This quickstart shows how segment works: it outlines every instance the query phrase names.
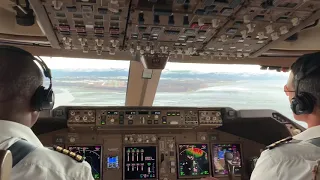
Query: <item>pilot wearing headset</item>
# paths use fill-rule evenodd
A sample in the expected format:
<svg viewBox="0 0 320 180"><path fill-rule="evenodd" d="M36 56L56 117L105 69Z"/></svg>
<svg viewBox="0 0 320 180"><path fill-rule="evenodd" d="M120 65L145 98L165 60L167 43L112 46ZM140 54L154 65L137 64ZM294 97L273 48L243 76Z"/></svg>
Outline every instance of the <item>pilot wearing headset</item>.
<svg viewBox="0 0 320 180"><path fill-rule="evenodd" d="M317 179L320 174L320 93L320 52L307 54L299 58L291 67L291 72L286 85L284 86L284 90L289 99L293 113L296 120L308 123L308 129L301 133L295 136L286 138L267 146L265 151L262 152L251 175L251 180L306 180ZM203 178L203 180L218 180L215 178L209 177L211 178Z"/></svg>
<svg viewBox="0 0 320 180"><path fill-rule="evenodd" d="M52 88L51 74L50 70L42 60L33 56L29 53L21 49L10 46L0 45L0 149L7 149L12 152L13 160L12 180L24 179L29 180L75 180L93 180L90 164L84 161L83 157L60 147L56 147L52 150L45 148L30 128L37 122L40 110L49 110L53 108L54 104L54 95ZM39 64L43 71L45 77L49 78L50 84L48 88L43 87L43 76L41 71L35 62Z"/></svg>

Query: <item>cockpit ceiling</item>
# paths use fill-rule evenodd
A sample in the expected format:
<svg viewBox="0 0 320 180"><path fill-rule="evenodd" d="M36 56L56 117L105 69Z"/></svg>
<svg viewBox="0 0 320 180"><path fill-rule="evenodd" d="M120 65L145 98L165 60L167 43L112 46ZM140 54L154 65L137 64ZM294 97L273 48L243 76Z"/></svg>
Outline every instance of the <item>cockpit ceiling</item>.
<svg viewBox="0 0 320 180"><path fill-rule="evenodd" d="M320 18L320 2L315 0L303 1L293 0L294 7L283 7L282 1L273 1L272 5L263 6L261 0L247 1L220 1L208 0L204 2L196 0L184 1L160 2L156 0L151 3L145 0L109 1L96 0L88 1L81 0L73 1L68 0L48 1L29 0L36 17L36 23L31 26L21 26L16 23L16 12L11 8L15 6L15 1L3 0L0 6L0 43L10 43L24 48L36 55L101 59L116 59L126 60L139 59L139 56L147 56L154 53L168 56L167 61L193 63L246 64L254 64L284 66L288 66L301 54L320 50L320 24L310 25ZM284 41L293 34L298 34L297 39L289 41ZM208 13L210 8L215 15L201 14L200 10ZM161 27L158 33L153 29ZM76 7L71 12L69 7ZM111 19L118 15L119 19ZM153 39L156 33L158 38ZM186 34L189 29L191 34ZM54 7L53 2L58 3Z"/></svg>

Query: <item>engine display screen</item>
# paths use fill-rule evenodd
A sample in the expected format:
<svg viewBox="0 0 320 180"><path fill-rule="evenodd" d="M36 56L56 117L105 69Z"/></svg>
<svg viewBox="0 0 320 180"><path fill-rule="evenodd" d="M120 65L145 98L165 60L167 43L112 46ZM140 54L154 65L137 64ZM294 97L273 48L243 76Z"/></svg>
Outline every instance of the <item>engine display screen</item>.
<svg viewBox="0 0 320 180"><path fill-rule="evenodd" d="M107 168L112 169L118 169L119 167L119 156L108 156L107 159Z"/></svg>
<svg viewBox="0 0 320 180"><path fill-rule="evenodd" d="M192 176L206 176L210 174L209 172L208 145L206 144L180 144L179 147L179 163L178 165L179 177Z"/></svg>
<svg viewBox="0 0 320 180"><path fill-rule="evenodd" d="M150 146L146 147L140 146L142 147L125 147L125 153L123 158L125 159L124 167L125 179L156 179L157 177L157 156L156 147L154 146Z"/></svg>
<svg viewBox="0 0 320 180"><path fill-rule="evenodd" d="M86 158L84 159L91 165L93 177L96 179L100 179L101 177L101 156L102 151L101 150L101 146L69 146L68 148L69 150L78 154Z"/></svg>
<svg viewBox="0 0 320 180"><path fill-rule="evenodd" d="M217 175L227 175L228 173L228 172L225 167L225 157L224 159L225 152L229 152L233 153L233 158L232 162L241 166L241 155L240 144L213 144L212 150L213 152L213 162L212 162L214 169L214 174ZM241 168L235 168L234 173L237 174L241 174Z"/></svg>

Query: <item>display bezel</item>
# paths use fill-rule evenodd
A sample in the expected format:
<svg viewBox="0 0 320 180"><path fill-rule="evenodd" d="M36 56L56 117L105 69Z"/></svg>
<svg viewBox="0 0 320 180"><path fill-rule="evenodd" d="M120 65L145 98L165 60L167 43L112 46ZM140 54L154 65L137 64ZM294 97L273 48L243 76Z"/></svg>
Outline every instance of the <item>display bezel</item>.
<svg viewBox="0 0 320 180"><path fill-rule="evenodd" d="M176 169L178 177L178 179L188 179L201 178L210 176L212 174L211 161L210 156L211 158L211 148L209 143L190 142L186 142L188 143L180 143L178 144L177 142L176 151L177 160L176 165ZM208 149L208 157L209 167L208 171L209 169L209 174L207 175L189 176L180 176L179 165L180 159L179 152L180 154L179 149L179 145L203 145L203 144L207 145Z"/></svg>
<svg viewBox="0 0 320 180"><path fill-rule="evenodd" d="M158 179L159 175L159 172L158 168L159 170L158 163L159 165L158 149L159 151L158 145L150 144L129 144L124 146L123 145L122 151L123 151L122 155L123 155L122 157L122 175L124 180L126 180L125 175L125 158L123 158L123 157L127 157L126 156L125 148L130 147L155 147L156 149L156 177L154 178L149 178L144 180L151 180ZM132 180L143 180L141 179L129 179Z"/></svg>
<svg viewBox="0 0 320 180"><path fill-rule="evenodd" d="M64 147L69 150L69 147L77 147L92 146L99 146L101 147L100 162L100 178L93 178L96 179L102 179L103 177L103 163L102 163L104 155L103 157L103 145L99 144L68 144Z"/></svg>
<svg viewBox="0 0 320 180"><path fill-rule="evenodd" d="M239 144L240 146L241 165L241 169L243 169L243 146L241 142L237 141L221 141L220 143L220 141L216 143L212 143L210 144L211 152L211 161L212 161L214 160L213 145L230 144ZM221 174L215 174L215 167L213 163L212 165L212 173L213 177L227 177L230 175L228 174L223 175ZM235 174L235 177L240 177L243 175L241 174ZM212 162L210 162L212 163L214 162Z"/></svg>

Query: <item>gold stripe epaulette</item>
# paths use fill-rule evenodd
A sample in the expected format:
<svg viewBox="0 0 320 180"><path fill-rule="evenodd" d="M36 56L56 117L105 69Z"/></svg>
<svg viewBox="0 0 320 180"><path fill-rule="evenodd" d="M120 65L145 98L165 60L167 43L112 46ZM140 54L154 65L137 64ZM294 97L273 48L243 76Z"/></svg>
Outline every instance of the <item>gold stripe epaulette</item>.
<svg viewBox="0 0 320 180"><path fill-rule="evenodd" d="M293 140L293 139L291 136L280 140L276 142L271 144L264 149L269 149L270 150L283 144L285 144Z"/></svg>
<svg viewBox="0 0 320 180"><path fill-rule="evenodd" d="M65 149L59 146L53 145L53 150L55 150L56 151L64 154L67 155L73 159L79 162L83 162L84 161L84 157L73 152L67 149Z"/></svg>

